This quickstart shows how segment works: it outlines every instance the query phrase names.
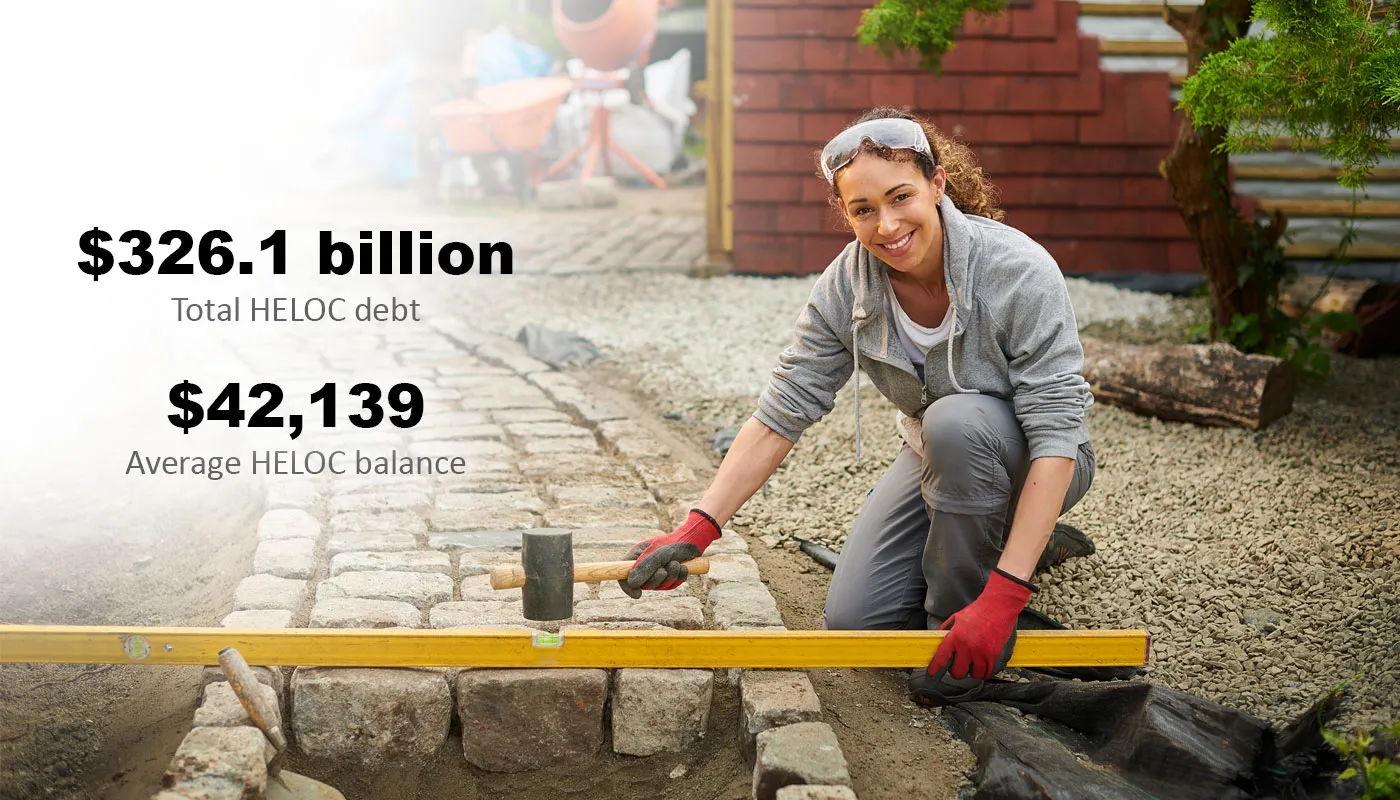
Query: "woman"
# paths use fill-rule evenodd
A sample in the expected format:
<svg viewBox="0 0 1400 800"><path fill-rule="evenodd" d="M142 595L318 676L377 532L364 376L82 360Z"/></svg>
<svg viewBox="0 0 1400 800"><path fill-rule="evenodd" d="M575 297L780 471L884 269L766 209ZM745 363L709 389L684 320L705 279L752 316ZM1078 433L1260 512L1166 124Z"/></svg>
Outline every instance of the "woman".
<svg viewBox="0 0 1400 800"><path fill-rule="evenodd" d="M754 414L739 432L707 493L678 530L640 543L627 555L637 561L623 585L636 598L642 589L671 589L686 579L684 563L720 536L720 527L768 480L804 430L832 410L837 390L861 368L896 408L903 448L868 497L850 532L829 590L823 619L826 629L947 629L927 671L909 681L915 698L932 705L970 700L1011 655L1017 616L1036 589L1029 581L1040 567L1092 549L1085 540L1050 542L1057 517L1085 495L1096 469L1085 416L1094 399L1081 373L1083 354L1065 282L1053 258L1029 237L997 221L1002 215L970 151L906 112L875 109L827 143L819 158L833 200L857 236L820 276Z"/></svg>

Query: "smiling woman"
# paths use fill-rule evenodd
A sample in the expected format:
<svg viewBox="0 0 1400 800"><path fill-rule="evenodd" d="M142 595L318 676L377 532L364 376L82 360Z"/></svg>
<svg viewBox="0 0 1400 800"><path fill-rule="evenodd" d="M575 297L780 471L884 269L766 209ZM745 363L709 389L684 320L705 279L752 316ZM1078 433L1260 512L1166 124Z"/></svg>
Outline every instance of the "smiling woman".
<svg viewBox="0 0 1400 800"><path fill-rule="evenodd" d="M1016 619L1036 588L1029 582L1036 572L1067 557L1093 552L1086 539L1052 536L1056 520L1088 491L1096 468L1086 418L1093 399L1082 374L1083 352L1065 281L1052 256L1024 234L1000 222L1002 212L971 151L907 112L887 108L870 111L831 140L819 155L820 173L856 238L821 274L752 418L738 433L708 490L680 529L641 543L627 584L633 591L678 586L677 563L704 552L730 518L776 470L805 429L832 411L838 390L855 374L856 446L859 457L859 376L862 370L899 411L895 423L906 445L870 493L849 534L827 596L823 625L829 629L949 629L931 664L909 681L914 699L934 705L977 699L984 682L1005 665L1014 648Z"/></svg>

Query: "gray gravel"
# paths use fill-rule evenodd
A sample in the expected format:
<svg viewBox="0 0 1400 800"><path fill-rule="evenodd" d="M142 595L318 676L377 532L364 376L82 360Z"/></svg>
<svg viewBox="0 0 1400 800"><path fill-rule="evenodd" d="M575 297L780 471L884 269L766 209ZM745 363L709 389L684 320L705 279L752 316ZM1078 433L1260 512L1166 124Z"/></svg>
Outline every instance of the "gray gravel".
<svg viewBox="0 0 1400 800"><path fill-rule="evenodd" d="M1389 723L1400 717L1400 378L1400 359L1359 361L1338 357L1330 384L1302 389L1293 413L1260 434L1165 423L1099 404L1090 413L1099 468L1095 487L1064 519L1085 529L1099 551L1042 575L1034 606L1076 628L1147 627L1154 634L1150 679L1249 711L1277 724L1293 717L1326 691L1349 679L1355 700L1343 720L1348 727ZM686 278L672 274L599 274L569 277L516 276L489 293L458 298L477 325L509 337L529 322L584 334L649 396L660 412L685 418L698 441L749 416L815 278ZM891 407L868 383L863 383L863 459L854 460L852 382L839 394L835 412L809 430L766 489L746 505L734 522L766 537L800 534L839 548L865 495L898 450ZM1179 333L1201 302L1169 299L1072 279L1068 282L1081 328L1140 340Z"/></svg>

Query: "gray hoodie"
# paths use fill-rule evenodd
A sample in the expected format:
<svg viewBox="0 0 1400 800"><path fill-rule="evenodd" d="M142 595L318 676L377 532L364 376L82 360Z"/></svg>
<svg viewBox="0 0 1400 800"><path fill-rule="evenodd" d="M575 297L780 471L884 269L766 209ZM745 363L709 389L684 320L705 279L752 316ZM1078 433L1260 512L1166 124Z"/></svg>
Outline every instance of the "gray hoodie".
<svg viewBox="0 0 1400 800"><path fill-rule="evenodd" d="M1094 399L1082 374L1083 352L1064 277L1048 252L1020 231L989 219L960 212L946 195L939 201L944 235L945 280L951 303L951 330L947 340L928 351L923 381L901 346L883 273L888 267L856 240L847 246L818 279L795 325L794 341L782 354L753 415L769 428L795 443L806 428L832 411L837 391L856 373L857 459L859 455L859 373L862 368L881 393L899 409L899 431L919 453L921 412L938 397L959 392L987 394L1010 400L1028 441L1029 457L1058 456L1075 459L1079 445L1088 441L1087 413Z"/></svg>

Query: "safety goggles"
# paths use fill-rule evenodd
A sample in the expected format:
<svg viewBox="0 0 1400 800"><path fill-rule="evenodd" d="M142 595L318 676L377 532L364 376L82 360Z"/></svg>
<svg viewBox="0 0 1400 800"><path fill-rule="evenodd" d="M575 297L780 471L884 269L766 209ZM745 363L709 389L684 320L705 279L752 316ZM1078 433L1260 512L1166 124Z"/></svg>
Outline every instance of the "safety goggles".
<svg viewBox="0 0 1400 800"><path fill-rule="evenodd" d="M835 173L850 163L860 151L861 143L867 139L890 148L912 150L933 157L929 143L921 125L912 120L897 118L887 118L866 121L847 128L828 142L821 153L821 165L824 176L829 184L833 183Z"/></svg>

